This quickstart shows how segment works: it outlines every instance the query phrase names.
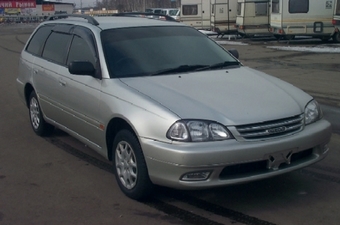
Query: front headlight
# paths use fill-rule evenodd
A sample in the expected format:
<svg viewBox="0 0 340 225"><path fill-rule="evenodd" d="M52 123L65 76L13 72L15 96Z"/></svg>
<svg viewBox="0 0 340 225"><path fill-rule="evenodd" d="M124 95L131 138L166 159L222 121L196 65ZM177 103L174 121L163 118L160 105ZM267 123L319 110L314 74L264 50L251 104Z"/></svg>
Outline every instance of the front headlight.
<svg viewBox="0 0 340 225"><path fill-rule="evenodd" d="M304 112L305 118L305 124L307 125L314 122L318 120L322 117L322 111L317 101L313 100L307 104L305 108L305 114Z"/></svg>
<svg viewBox="0 0 340 225"><path fill-rule="evenodd" d="M224 126L215 122L208 121L202 120L182 120L178 121L171 126L167 133L167 138L179 141L192 142L214 141L221 140L225 140L233 138Z"/></svg>

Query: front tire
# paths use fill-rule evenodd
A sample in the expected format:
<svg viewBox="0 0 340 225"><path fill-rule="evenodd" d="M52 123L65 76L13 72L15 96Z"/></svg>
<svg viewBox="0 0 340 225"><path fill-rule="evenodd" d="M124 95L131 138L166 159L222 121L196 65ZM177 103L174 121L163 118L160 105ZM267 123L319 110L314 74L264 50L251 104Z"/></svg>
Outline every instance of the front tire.
<svg viewBox="0 0 340 225"><path fill-rule="evenodd" d="M153 189L153 185L149 178L148 172L146 164L142 150L138 141L134 134L128 130L121 130L116 136L113 143L112 151L114 171L117 182L122 192L127 196L133 199L138 200L143 200L151 194Z"/></svg>
<svg viewBox="0 0 340 225"><path fill-rule="evenodd" d="M33 130L37 135L42 136L46 136L50 135L53 131L54 127L46 122L43 117L43 114L40 107L36 93L32 91L29 98L29 112L30 122Z"/></svg>

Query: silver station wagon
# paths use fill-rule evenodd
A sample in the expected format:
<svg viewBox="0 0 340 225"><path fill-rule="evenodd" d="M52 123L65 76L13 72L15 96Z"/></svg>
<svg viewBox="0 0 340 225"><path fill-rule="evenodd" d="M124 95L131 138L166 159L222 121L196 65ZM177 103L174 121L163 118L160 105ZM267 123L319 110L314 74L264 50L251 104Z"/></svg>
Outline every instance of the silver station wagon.
<svg viewBox="0 0 340 225"><path fill-rule="evenodd" d="M319 105L311 96L290 84L276 78L242 65L236 56L237 51L228 51L200 32L193 28L180 23L143 18L116 16L105 17L75 16L52 18L40 24L33 33L21 53L17 85L20 97L28 107L31 125L35 133L42 136L50 135L55 128L63 130L81 141L106 158L112 161L116 179L121 190L130 198L142 200L151 194L155 185L187 190L216 187L268 178L305 167L321 160L327 155L331 132L330 123L325 120Z"/></svg>

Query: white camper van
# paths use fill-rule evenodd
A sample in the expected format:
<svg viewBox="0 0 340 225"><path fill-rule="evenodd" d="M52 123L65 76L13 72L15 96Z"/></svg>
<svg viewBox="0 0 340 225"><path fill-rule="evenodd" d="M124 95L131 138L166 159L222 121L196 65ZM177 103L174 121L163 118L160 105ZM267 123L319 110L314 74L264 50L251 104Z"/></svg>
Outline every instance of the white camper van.
<svg viewBox="0 0 340 225"><path fill-rule="evenodd" d="M275 37L280 38L291 39L298 35L318 37L324 40L329 40L334 32L334 26L332 23L334 7L334 0L271 0L271 7L270 28Z"/></svg>
<svg viewBox="0 0 340 225"><path fill-rule="evenodd" d="M270 0L238 0L237 10L236 27L240 36L249 37L256 35L270 35Z"/></svg>
<svg viewBox="0 0 340 225"><path fill-rule="evenodd" d="M340 0L336 0L334 12L334 17L332 21L333 24L335 28L334 33L332 36L333 37L333 41L340 43Z"/></svg>
<svg viewBox="0 0 340 225"><path fill-rule="evenodd" d="M210 24L211 8L210 4L210 0L182 0L181 3L181 14L180 21L186 24L194 27L198 29L202 29L209 30L211 25Z"/></svg>
<svg viewBox="0 0 340 225"><path fill-rule="evenodd" d="M237 10L237 0L210 0L211 2L211 29L219 34L224 34L237 33L237 30L235 26L236 22Z"/></svg>

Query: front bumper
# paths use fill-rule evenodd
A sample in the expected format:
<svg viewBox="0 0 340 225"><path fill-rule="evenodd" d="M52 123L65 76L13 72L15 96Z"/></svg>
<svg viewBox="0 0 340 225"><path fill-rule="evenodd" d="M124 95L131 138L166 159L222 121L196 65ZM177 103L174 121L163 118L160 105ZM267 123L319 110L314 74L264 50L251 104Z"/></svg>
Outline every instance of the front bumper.
<svg viewBox="0 0 340 225"><path fill-rule="evenodd" d="M171 144L148 139L141 139L141 144L145 157L151 181L155 184L180 189L197 189L215 187L252 181L270 177L288 172L305 167L321 160L327 155L329 149L327 144L330 140L331 134L331 126L329 122L323 119L305 127L302 131L290 136L263 141L238 141L234 140L198 143L182 143L174 142ZM198 172L207 171L211 172L210 176L206 180L196 181L185 181L180 179L185 174Z"/></svg>

